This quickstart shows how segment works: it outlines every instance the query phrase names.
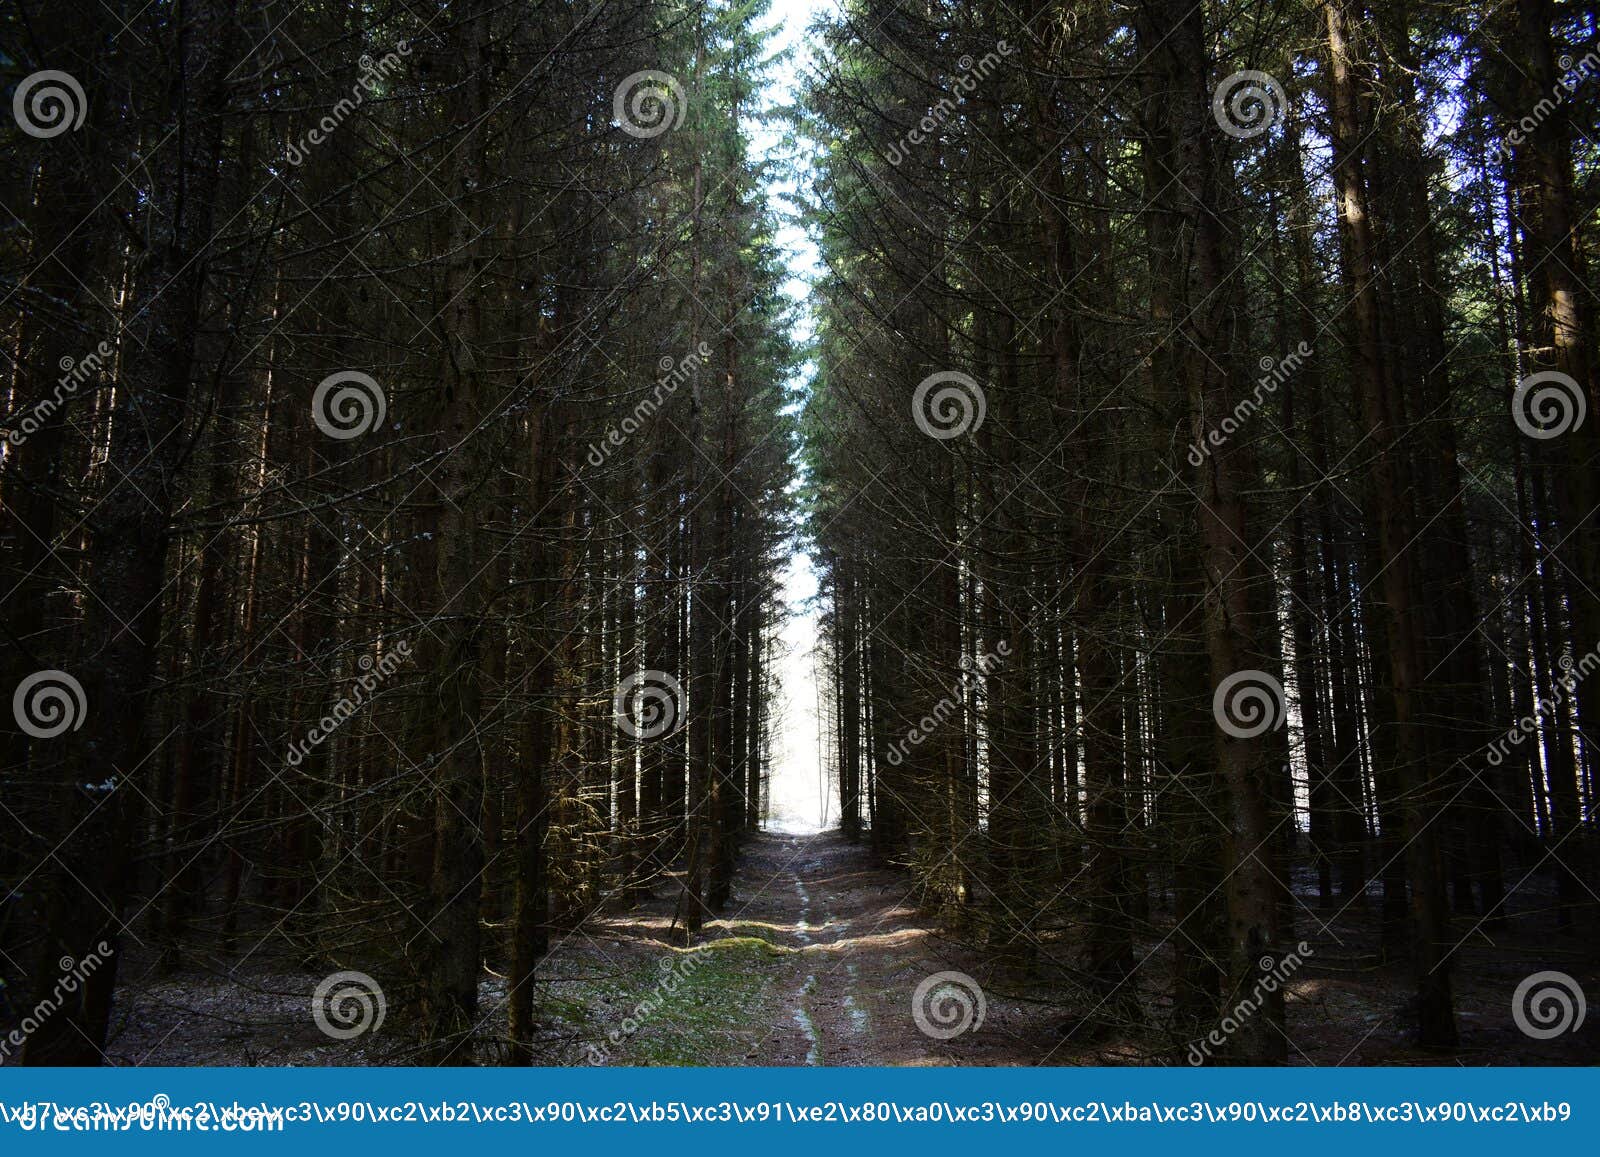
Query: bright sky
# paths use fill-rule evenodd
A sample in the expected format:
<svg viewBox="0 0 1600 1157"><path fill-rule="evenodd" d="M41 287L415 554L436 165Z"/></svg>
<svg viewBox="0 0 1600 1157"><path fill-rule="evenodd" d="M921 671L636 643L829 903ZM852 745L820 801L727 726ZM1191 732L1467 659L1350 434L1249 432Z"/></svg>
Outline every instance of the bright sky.
<svg viewBox="0 0 1600 1157"><path fill-rule="evenodd" d="M806 603L816 594L817 580L808 555L794 556L783 575L785 596L791 615L784 627L777 662L780 684L775 705L779 721L773 737L771 787L771 828L782 831L817 832L837 817L822 763L818 712L821 681L815 649L818 637L817 611ZM810 50L804 30L828 0L773 0L770 20L779 30L770 45L774 51L793 47L798 57L773 69L770 103L784 106L796 100L798 75ZM790 276L784 290L799 303L804 301L819 260L810 238L792 222L782 225L777 239L787 252ZM766 155L781 148L781 128L752 123L748 128L757 155ZM789 183L774 180L768 190L774 208L782 211L781 193L788 191ZM796 338L809 338L811 318L802 312L796 320ZM814 369L809 363L800 372L801 382L809 382Z"/></svg>

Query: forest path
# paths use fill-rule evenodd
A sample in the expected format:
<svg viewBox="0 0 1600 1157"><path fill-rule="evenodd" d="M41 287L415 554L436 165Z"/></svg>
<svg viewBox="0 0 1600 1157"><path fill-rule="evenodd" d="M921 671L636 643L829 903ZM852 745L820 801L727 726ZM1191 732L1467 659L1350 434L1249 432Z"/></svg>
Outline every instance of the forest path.
<svg viewBox="0 0 1600 1157"><path fill-rule="evenodd" d="M727 915L708 926L708 936L761 935L782 951L772 994L782 1010L742 1057L727 1057L729 1063L792 1065L939 1064L942 1044L921 1034L911 1017L911 995L922 976L939 968L929 928L912 907L905 876L875 866L867 848L849 843L838 831L815 834L762 833L747 843L740 861L735 890Z"/></svg>
<svg viewBox="0 0 1600 1157"><path fill-rule="evenodd" d="M762 832L744 842L726 909L687 949L672 947L676 888L662 885L643 909L598 920L567 942L549 963L550 995L564 1004L579 1048L568 1063L767 1066L970 1065L1031 1063L1049 1049L1036 1038L1025 1040L1017 1009L990 993L982 1027L946 1040L926 1035L913 1017L913 995L924 978L945 971L985 974L966 949L940 936L932 921L915 909L909 875L877 864L869 849L833 831L811 834Z"/></svg>

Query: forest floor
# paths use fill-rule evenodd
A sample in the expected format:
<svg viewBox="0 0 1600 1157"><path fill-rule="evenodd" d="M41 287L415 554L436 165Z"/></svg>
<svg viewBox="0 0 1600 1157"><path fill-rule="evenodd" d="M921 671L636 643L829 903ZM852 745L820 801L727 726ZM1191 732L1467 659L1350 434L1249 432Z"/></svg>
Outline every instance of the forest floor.
<svg viewBox="0 0 1600 1157"><path fill-rule="evenodd" d="M570 1029L589 1042L561 1057L567 1063L738 1065L1184 1065L1185 1047L1163 1035L1159 1000L1144 1027L1112 1025L1104 1010L1087 1007L1059 982L1075 953L1073 928L1049 933L1031 967L996 967L979 947L952 939L915 908L907 874L875 864L870 850L835 831L814 835L761 834L746 844L726 917L706 924L703 940L687 952L671 947L672 889L634 913L597 921L553 952L550 973L606 975L600 990L590 978L558 979L550 987L572 1001ZM1511 994L1524 975L1547 968L1563 968L1592 992L1600 992L1594 936L1554 936L1539 888L1528 882L1509 930L1491 936L1461 920L1455 989L1463 1048L1445 1057L1412 1046L1403 1023L1411 984L1405 964L1380 962L1376 920L1366 904L1323 912L1302 900L1294 924L1312 952L1285 986L1290 1065L1589 1064L1600 1062L1600 1017L1557 1039L1537 1042L1519 1032L1511 1016ZM982 1024L946 1040L924 1034L913 1014L914 993L923 979L945 970L968 974L985 992ZM1164 990L1171 945L1153 938L1135 945L1145 991Z"/></svg>
<svg viewBox="0 0 1600 1157"><path fill-rule="evenodd" d="M1066 925L1047 932L1038 958L1025 968L995 966L981 948L947 936L915 906L907 873L875 863L868 848L829 834L762 833L745 843L726 910L687 948L675 946L676 879L666 875L632 912L600 915L557 935L540 970L540 1064L615 1065L1184 1065L1183 1043L1163 1034L1171 945L1153 937L1138 943L1140 1023L1114 1024L1064 984L1076 954L1077 929ZM1560 968L1600 995L1600 954L1593 931L1556 935L1544 892L1530 881L1519 889L1509 926L1491 937L1470 919L1458 918L1455 988L1463 1049L1444 1057L1410 1045L1402 1025L1409 984L1403 964L1380 961L1374 903L1327 911L1300 897L1293 939L1304 939L1313 950L1285 986L1290 1064L1591 1064L1600 1062L1600 1015L1554 1040L1533 1040L1517 1031L1510 996L1525 975ZM387 1026L348 1041L323 1036L309 1014L308 996L320 977L262 954L162 977L134 951L123 966L107 1060L122 1065L363 1065L416 1062L400 995L391 991ZM984 991L982 1023L947 1040L925 1034L913 1014L913 995L924 978L947 970L968 974ZM504 1039L504 983L489 971L481 982L482 1040ZM496 1063L491 1045L477 1059Z"/></svg>

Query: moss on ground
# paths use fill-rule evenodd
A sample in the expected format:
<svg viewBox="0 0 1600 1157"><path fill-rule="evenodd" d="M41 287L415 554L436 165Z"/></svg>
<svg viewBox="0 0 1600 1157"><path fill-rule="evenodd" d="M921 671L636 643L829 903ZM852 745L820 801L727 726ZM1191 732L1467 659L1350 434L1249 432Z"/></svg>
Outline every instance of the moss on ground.
<svg viewBox="0 0 1600 1157"><path fill-rule="evenodd" d="M569 1010L584 1009L578 1019L595 1045L590 1059L613 1065L697 1065L739 1063L772 1023L779 959L786 953L758 935L729 936L679 951L664 947L649 959L619 975L593 981L573 981L562 985L563 992L551 995Z"/></svg>
<svg viewBox="0 0 1600 1157"><path fill-rule="evenodd" d="M754 938L775 944L794 935L792 926L753 920L719 920L714 927L727 933L729 939L745 939Z"/></svg>

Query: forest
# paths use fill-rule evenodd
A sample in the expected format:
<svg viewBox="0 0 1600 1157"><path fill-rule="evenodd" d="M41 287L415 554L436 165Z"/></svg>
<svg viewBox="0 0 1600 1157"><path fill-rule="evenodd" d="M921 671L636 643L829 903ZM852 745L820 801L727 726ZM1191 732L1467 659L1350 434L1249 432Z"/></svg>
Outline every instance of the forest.
<svg viewBox="0 0 1600 1157"><path fill-rule="evenodd" d="M1025 1065L1596 1064L1600 1047L1584 991L1600 992L1600 338L1600 9L1566 0L3 0L0 25L0 664L0 1065ZM822 825L782 802L820 776ZM815 743L792 742L811 703Z"/></svg>

